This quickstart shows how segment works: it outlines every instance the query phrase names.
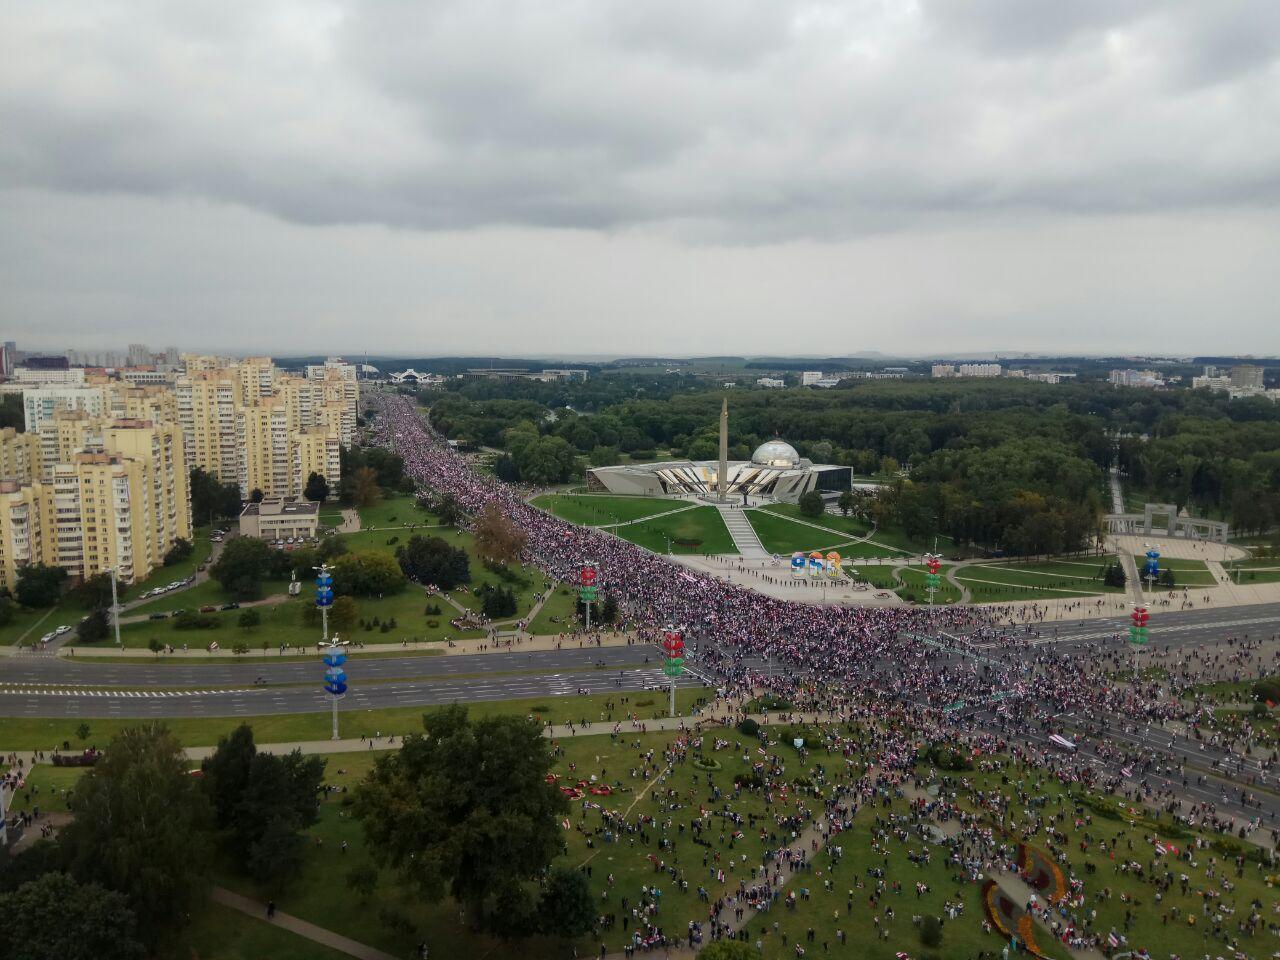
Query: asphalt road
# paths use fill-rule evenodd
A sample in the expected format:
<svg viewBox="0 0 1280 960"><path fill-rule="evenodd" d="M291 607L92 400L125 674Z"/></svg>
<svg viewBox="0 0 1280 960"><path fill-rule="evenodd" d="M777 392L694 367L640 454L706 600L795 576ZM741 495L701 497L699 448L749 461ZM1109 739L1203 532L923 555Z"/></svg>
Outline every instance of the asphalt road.
<svg viewBox="0 0 1280 960"><path fill-rule="evenodd" d="M313 661L276 661L274 657L249 654L242 660L199 661L186 659L161 663L147 661L79 662L72 658L23 655L0 658L0 689L23 683L106 685L141 689L152 687L251 685L260 678L271 684L295 684L317 680L323 670L318 653ZM361 679L391 679L415 677L447 678L451 676L535 670L555 672L592 667L598 663L617 668L643 666L646 656L653 665L660 659L656 647L639 645L592 648L447 656L415 655L361 659L359 648L350 649L347 671L356 684Z"/></svg>
<svg viewBox="0 0 1280 960"><path fill-rule="evenodd" d="M203 716L251 716L321 712L330 710L329 699L322 689L320 671L314 668L307 686L241 686L216 690L201 685L181 690L88 689L56 684L39 684L28 687L10 686L0 688L0 715L16 718L147 718ZM670 683L656 664L648 667L577 672L548 672L451 679L446 675L432 680L360 684L357 663L348 671L352 686L339 711L437 705L458 702L570 696L582 693L633 692L657 686L665 691ZM688 674L677 681L679 687L702 686L696 677Z"/></svg>

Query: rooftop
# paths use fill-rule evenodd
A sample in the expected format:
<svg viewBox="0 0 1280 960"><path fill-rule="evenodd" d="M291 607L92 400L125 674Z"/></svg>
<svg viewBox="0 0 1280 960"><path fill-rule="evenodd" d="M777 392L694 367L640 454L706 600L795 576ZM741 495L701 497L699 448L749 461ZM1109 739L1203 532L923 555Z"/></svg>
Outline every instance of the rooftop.
<svg viewBox="0 0 1280 960"><path fill-rule="evenodd" d="M318 513L319 503L311 501L279 497L269 497L263 499L260 503L248 502L240 515L245 516L305 515Z"/></svg>

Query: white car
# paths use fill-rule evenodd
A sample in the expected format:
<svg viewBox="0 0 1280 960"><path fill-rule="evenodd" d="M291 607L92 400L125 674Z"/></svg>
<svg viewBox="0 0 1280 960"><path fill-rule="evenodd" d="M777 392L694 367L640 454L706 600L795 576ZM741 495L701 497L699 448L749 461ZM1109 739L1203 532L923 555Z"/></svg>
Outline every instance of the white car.
<svg viewBox="0 0 1280 960"><path fill-rule="evenodd" d="M56 638L57 634L54 632L50 632L41 637L40 643L47 643L51 641Z"/></svg>
<svg viewBox="0 0 1280 960"><path fill-rule="evenodd" d="M54 631L55 635L61 636L62 635L69 632L72 628L68 625L60 625Z"/></svg>

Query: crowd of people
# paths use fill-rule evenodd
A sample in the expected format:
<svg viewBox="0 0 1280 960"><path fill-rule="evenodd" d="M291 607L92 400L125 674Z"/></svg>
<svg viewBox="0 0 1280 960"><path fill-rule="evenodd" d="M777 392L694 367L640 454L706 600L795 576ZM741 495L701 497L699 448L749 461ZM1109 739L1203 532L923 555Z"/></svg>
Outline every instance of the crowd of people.
<svg viewBox="0 0 1280 960"><path fill-rule="evenodd" d="M913 735L975 747L995 737L1062 777L1118 791L1130 779L1145 799L1181 805L1171 798L1188 774L1176 750L1155 758L1143 743L1116 743L1106 723L1154 724L1195 722L1195 710L1154 683L1113 683L1117 663L1103 656L1057 653L1054 644L1038 643L1045 628L1036 618L1020 616L1014 608L950 605L907 607L818 605L776 598L687 568L611 534L564 521L529 504L521 490L472 468L465 458L436 435L418 407L407 397L383 394L374 397L373 441L396 451L419 489L452 496L466 514L475 515L492 503L526 535L526 558L558 581L575 583L584 565L595 566L602 591L613 595L629 629L643 642L658 642L665 627L673 626L697 644L697 668L723 689L747 698L765 690L786 698L797 708L828 711L832 717L878 721L878 714L906 707ZM1057 754L1047 739L1063 714L1099 718L1097 737L1088 754ZM1215 803L1206 799L1199 809L1229 830L1239 827L1236 817L1218 816ZM949 713L955 705L987 705L981 712ZM1220 799L1250 806L1250 794Z"/></svg>

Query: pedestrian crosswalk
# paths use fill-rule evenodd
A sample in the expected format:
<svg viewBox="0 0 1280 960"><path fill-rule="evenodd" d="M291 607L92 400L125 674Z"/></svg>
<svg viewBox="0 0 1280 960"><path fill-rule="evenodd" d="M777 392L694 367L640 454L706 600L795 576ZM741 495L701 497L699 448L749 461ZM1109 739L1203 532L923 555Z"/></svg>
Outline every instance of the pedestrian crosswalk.
<svg viewBox="0 0 1280 960"><path fill-rule="evenodd" d="M74 697L137 698L164 698L233 695L245 694L251 691L247 688L233 689L203 689L159 691L73 688L67 687L50 687L15 685L0 686L0 695Z"/></svg>

